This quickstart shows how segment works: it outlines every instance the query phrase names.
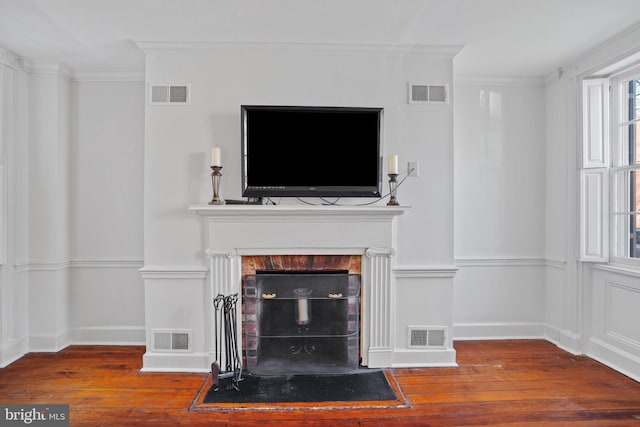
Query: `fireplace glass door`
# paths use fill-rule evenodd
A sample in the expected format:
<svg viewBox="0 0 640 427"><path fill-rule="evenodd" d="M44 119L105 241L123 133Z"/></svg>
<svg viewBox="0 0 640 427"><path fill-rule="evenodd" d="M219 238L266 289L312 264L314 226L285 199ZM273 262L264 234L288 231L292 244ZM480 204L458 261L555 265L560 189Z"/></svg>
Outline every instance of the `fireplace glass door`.
<svg viewBox="0 0 640 427"><path fill-rule="evenodd" d="M255 326L245 321L247 371L257 375L268 375L308 373L344 373L357 368L359 364L359 308L360 276L351 274L346 271L257 271L255 275L245 276L245 318L255 312Z"/></svg>

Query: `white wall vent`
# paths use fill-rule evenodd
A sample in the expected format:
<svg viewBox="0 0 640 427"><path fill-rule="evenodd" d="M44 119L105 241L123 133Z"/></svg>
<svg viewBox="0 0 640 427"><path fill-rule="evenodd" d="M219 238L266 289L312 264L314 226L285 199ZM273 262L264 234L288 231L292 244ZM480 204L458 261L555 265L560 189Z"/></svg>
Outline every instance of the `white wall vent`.
<svg viewBox="0 0 640 427"><path fill-rule="evenodd" d="M444 348L446 340L446 327L420 326L409 326L408 331L408 348Z"/></svg>
<svg viewBox="0 0 640 427"><path fill-rule="evenodd" d="M409 90L408 97L410 104L448 104L449 93L448 84L418 84L409 82L408 86Z"/></svg>
<svg viewBox="0 0 640 427"><path fill-rule="evenodd" d="M185 84L183 85L150 85L149 96L149 105L190 105L190 85Z"/></svg>
<svg viewBox="0 0 640 427"><path fill-rule="evenodd" d="M152 344L153 351L168 352L176 351L180 352L191 351L191 331L182 331L154 330L152 336L153 341Z"/></svg>

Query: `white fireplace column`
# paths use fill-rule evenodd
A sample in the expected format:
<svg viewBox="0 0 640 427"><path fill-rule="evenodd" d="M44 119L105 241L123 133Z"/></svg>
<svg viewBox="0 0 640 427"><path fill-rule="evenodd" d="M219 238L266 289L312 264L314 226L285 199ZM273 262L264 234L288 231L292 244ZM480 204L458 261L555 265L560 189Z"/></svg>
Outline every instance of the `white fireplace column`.
<svg viewBox="0 0 640 427"><path fill-rule="evenodd" d="M215 346L214 342L215 338L214 321L215 312L213 303L213 299L220 294L227 296L238 292L239 301L241 298L241 278L239 274L240 259L235 250L225 250L205 249L205 255L209 261L209 283L205 290L205 317L207 320L207 324L204 329L206 332L205 341L206 349L209 355L209 363L216 361ZM237 310L238 340L238 348L242 347L242 329L241 310ZM223 358L225 353L224 348L219 350ZM218 360L219 363L222 367L226 361Z"/></svg>
<svg viewBox="0 0 640 427"><path fill-rule="evenodd" d="M373 368L392 366L393 350L391 340L391 334L394 329L392 309L394 306L393 295L391 291L392 271L392 258L395 253L394 248L367 248L362 259L362 284L361 291L363 296L362 319L362 347L361 352L363 365Z"/></svg>

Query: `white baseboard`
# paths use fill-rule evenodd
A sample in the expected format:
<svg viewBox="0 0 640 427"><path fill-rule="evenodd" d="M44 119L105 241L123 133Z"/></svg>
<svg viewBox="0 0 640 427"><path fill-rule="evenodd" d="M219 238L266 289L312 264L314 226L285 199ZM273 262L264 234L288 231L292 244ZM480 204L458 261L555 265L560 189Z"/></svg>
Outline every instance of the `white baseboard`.
<svg viewBox="0 0 640 427"><path fill-rule="evenodd" d="M68 330L58 335L39 335L41 336L34 335L28 337L29 352L58 352L70 345L70 334Z"/></svg>
<svg viewBox="0 0 640 427"><path fill-rule="evenodd" d="M367 362L366 366L373 368L379 368L388 367L391 365L393 357L393 352L391 348L377 348L373 349L369 349L367 353Z"/></svg>
<svg viewBox="0 0 640 427"><path fill-rule="evenodd" d="M394 350L393 355L393 361L391 366L395 368L412 367L457 367L455 349L420 350L407 349L405 350Z"/></svg>
<svg viewBox="0 0 640 427"><path fill-rule="evenodd" d="M148 351L143 355L143 365L142 372L173 372L196 373L206 373L210 372L210 358L208 353L152 353Z"/></svg>
<svg viewBox="0 0 640 427"><path fill-rule="evenodd" d="M6 344L2 350L0 354L0 368L4 368L22 357L28 353L28 342L27 338L21 338L23 339L14 340Z"/></svg>
<svg viewBox="0 0 640 427"><path fill-rule="evenodd" d="M545 329L543 323L515 323L460 323L454 324L453 337L454 340L484 340L507 339L545 339Z"/></svg>
<svg viewBox="0 0 640 427"><path fill-rule="evenodd" d="M581 337L573 332L555 327L545 323L545 339L556 345L558 347L572 354L577 355L582 354L581 347Z"/></svg>
<svg viewBox="0 0 640 427"><path fill-rule="evenodd" d="M596 338L590 338L586 355L639 382L640 382L640 357L620 349L610 344Z"/></svg>
<svg viewBox="0 0 640 427"><path fill-rule="evenodd" d="M146 331L144 326L138 327L79 327L71 329L71 342L75 345L145 345L146 341L145 335Z"/></svg>
<svg viewBox="0 0 640 427"><path fill-rule="evenodd" d="M20 340L17 340L5 346L0 353L0 368L5 367L19 359L28 353L37 352L58 352L71 345L145 345L145 327L83 327L81 328L75 328L58 335L39 335L26 337Z"/></svg>

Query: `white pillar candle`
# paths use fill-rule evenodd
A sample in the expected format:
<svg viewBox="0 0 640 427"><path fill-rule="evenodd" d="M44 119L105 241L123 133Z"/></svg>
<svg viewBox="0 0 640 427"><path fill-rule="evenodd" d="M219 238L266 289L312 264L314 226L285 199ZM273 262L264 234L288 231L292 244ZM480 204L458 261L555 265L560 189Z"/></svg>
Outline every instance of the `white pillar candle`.
<svg viewBox="0 0 640 427"><path fill-rule="evenodd" d="M388 164L388 174L398 174L398 157L397 155L393 155L389 157Z"/></svg>
<svg viewBox="0 0 640 427"><path fill-rule="evenodd" d="M221 163L221 149L219 148L212 148L211 151L211 165L214 166L222 166Z"/></svg>
<svg viewBox="0 0 640 427"><path fill-rule="evenodd" d="M308 304L308 300L306 299L298 299L298 324L299 324L303 325L308 323L309 321Z"/></svg>

